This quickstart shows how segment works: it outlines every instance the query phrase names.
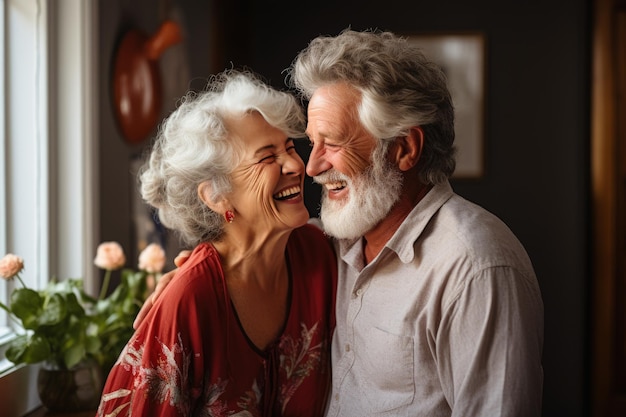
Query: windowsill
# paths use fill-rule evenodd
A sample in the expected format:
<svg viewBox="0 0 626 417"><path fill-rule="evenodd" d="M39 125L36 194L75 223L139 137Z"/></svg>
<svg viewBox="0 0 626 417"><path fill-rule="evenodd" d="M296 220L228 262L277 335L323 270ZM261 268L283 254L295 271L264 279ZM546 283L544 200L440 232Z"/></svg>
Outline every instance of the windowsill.
<svg viewBox="0 0 626 417"><path fill-rule="evenodd" d="M39 366L37 365L19 366L13 366L7 371L0 376L0 404L2 404L2 416L11 417L20 417L34 410L41 405L37 391L37 377Z"/></svg>
<svg viewBox="0 0 626 417"><path fill-rule="evenodd" d="M7 373L11 372L15 367L13 363L6 359L5 354L8 347L9 342L14 339L16 335L10 328L6 327L0 327L0 379Z"/></svg>

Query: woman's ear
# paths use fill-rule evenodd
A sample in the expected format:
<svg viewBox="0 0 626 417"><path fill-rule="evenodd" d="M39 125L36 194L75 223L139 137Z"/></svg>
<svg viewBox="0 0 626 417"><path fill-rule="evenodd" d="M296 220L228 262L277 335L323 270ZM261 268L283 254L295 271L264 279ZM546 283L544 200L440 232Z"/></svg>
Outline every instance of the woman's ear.
<svg viewBox="0 0 626 417"><path fill-rule="evenodd" d="M211 197L212 197L212 187L210 181L204 181L199 185L197 190L199 198L203 201L205 205L213 211L217 213L223 213L230 208L228 200L224 198L220 198L218 201L214 201Z"/></svg>
<svg viewBox="0 0 626 417"><path fill-rule="evenodd" d="M421 127L413 127L406 136L396 138L394 153L393 155L397 165L401 171L407 171L414 167L418 163L423 149L424 139L424 134Z"/></svg>

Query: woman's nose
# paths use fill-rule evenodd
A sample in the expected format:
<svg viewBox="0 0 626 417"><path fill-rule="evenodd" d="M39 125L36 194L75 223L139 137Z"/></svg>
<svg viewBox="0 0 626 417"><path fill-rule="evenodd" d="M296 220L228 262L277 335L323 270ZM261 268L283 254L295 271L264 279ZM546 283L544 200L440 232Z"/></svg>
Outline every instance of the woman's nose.
<svg viewBox="0 0 626 417"><path fill-rule="evenodd" d="M303 173L304 169L304 162L298 154L294 152L293 154L286 153L281 157L283 158L282 165L282 173L286 175L291 174L295 174L299 175Z"/></svg>

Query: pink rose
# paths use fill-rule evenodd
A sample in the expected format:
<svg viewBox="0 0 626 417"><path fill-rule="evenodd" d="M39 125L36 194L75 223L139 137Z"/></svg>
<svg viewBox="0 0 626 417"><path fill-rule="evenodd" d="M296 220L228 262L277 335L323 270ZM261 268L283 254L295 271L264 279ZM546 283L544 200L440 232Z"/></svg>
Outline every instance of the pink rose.
<svg viewBox="0 0 626 417"><path fill-rule="evenodd" d="M166 260L165 256L165 252L159 244L152 243L143 250L139 256L139 263L138 268L145 271L149 273L161 273L165 265Z"/></svg>
<svg viewBox="0 0 626 417"><path fill-rule="evenodd" d="M23 259L13 254L6 254L0 261L0 276L7 280L11 279L24 269L24 264Z"/></svg>
<svg viewBox="0 0 626 417"><path fill-rule="evenodd" d="M111 271L116 270L124 266L126 262L126 258L120 244L116 242L103 242L98 247L96 257L94 260L94 264L98 267L102 269Z"/></svg>

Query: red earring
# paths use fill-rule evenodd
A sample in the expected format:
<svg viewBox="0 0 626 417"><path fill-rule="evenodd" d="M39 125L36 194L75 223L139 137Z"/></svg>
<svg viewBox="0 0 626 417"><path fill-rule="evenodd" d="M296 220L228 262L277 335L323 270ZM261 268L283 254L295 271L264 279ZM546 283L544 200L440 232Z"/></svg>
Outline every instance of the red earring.
<svg viewBox="0 0 626 417"><path fill-rule="evenodd" d="M224 217L225 219L228 223L232 223L235 217L235 216L233 212L234 211L228 210L224 213Z"/></svg>

